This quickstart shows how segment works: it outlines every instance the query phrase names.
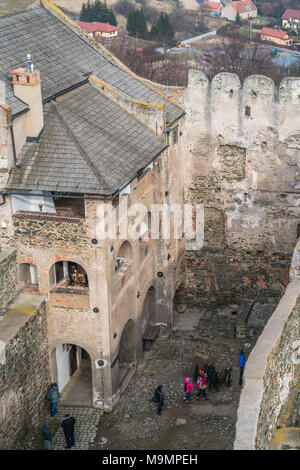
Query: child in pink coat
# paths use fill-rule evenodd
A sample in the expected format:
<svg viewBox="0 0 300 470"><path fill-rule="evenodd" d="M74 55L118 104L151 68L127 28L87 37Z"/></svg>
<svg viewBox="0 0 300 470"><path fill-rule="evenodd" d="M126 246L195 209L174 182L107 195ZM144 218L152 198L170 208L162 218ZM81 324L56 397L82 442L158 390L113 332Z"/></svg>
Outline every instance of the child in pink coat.
<svg viewBox="0 0 300 470"><path fill-rule="evenodd" d="M193 383L191 379L187 377L185 380L185 397L184 399L188 404L190 400L190 395L193 388Z"/></svg>

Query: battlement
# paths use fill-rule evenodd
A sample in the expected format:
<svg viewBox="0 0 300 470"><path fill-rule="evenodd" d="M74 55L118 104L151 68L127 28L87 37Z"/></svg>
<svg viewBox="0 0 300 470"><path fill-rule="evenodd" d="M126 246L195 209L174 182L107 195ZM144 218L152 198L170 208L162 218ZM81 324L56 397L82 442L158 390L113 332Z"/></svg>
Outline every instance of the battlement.
<svg viewBox="0 0 300 470"><path fill-rule="evenodd" d="M193 119L197 118L197 122L201 121L199 133L214 135L231 132L236 139L242 136L249 142L255 137L256 131L264 127L273 129L278 135L279 140L285 139L290 135L300 132L300 77L290 77L283 79L277 88L272 79L261 75L253 75L246 78L242 85L239 78L236 74L224 72L215 75L210 82L204 73L200 71L190 70L188 86L184 93L184 99L188 115L193 115Z"/></svg>

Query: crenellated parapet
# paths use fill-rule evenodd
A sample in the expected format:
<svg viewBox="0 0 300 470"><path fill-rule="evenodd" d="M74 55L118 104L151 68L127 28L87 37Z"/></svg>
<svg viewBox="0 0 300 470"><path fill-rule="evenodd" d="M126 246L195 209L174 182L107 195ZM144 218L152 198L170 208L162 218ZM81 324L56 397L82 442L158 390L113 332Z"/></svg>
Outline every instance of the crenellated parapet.
<svg viewBox="0 0 300 470"><path fill-rule="evenodd" d="M280 141L284 139L293 132L299 132L300 126L300 78L284 78L277 88L272 79L261 75L253 75L246 78L243 85L237 75L225 72L215 75L211 82L202 71L190 70L188 87L183 94L188 116L199 116L203 118L200 130L204 133L209 133L213 138L218 134L231 132L237 139L243 136L253 141L256 132L263 127L269 127L277 130Z"/></svg>

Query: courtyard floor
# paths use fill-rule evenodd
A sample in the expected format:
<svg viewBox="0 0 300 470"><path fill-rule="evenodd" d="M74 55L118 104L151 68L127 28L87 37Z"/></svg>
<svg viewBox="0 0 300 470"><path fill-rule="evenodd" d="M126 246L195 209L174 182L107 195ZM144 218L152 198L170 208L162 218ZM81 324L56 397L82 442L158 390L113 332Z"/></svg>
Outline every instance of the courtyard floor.
<svg viewBox="0 0 300 470"><path fill-rule="evenodd" d="M65 442L60 423L65 413L69 413L76 418L75 433L75 449L106 450L211 450L232 449L234 444L236 416L241 388L238 383L239 368L238 363L239 352L242 347L246 350L246 359L256 340L236 339L218 336L207 321L207 326L200 320L201 312L194 309L177 316L171 336L167 338L161 337L156 340L153 350L144 353L144 357L114 412L106 413L87 406L67 406L66 402L59 404L57 416L50 421L53 432L53 450L64 449ZM208 400L196 399L196 391L192 392L191 400L188 404L184 402L184 380L187 376L193 378L196 363L203 367L207 363L214 364L218 373L225 368L232 367L232 385L221 385L219 393L214 390L208 391ZM155 388L162 383L165 402L161 417L156 414L156 404L151 401ZM44 448L40 437L38 443L32 442L27 448Z"/></svg>
<svg viewBox="0 0 300 470"><path fill-rule="evenodd" d="M238 383L238 358L241 347L246 348L246 358L254 342L216 336L212 330L198 327L200 314L194 310L178 316L171 338L158 338L152 352L146 352L137 372L122 397L119 405L113 413L105 413L100 422L97 435L91 449L116 450L201 450L232 449L234 441L236 417L241 387ZM231 388L223 384L219 392L212 390L208 392L208 400L197 400L195 391L193 391L190 403L184 403L184 378L188 376L192 378L196 364L203 366L207 363L213 363L219 372L226 367L233 367ZM165 400L165 404L160 417L156 413L156 406L151 400L155 388L162 383Z"/></svg>

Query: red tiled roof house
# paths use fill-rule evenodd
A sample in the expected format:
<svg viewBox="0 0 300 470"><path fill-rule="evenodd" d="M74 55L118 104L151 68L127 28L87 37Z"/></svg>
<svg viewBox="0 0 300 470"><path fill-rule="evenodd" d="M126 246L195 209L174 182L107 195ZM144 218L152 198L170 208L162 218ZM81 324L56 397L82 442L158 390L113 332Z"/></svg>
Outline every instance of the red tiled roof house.
<svg viewBox="0 0 300 470"><path fill-rule="evenodd" d="M92 22L85 22L79 21L77 24L88 33L88 34L96 39L101 39L114 38L118 37L118 31L121 29L117 27L109 24L110 23Z"/></svg>
<svg viewBox="0 0 300 470"><path fill-rule="evenodd" d="M257 17L257 8L254 3L250 0L240 0L238 1L234 1L227 5L222 11L222 17L229 19L227 20L235 21L237 17L238 13L242 20L248 19L252 18Z"/></svg>
<svg viewBox="0 0 300 470"><path fill-rule="evenodd" d="M200 3L200 10L203 11L213 14L218 14L216 15L220 16L223 5L219 2L209 1L202 1L204 2Z"/></svg>
<svg viewBox="0 0 300 470"><path fill-rule="evenodd" d="M273 42L279 45L288 46L290 46L293 42L288 33L279 29L267 28L269 27L263 27L259 33L262 41L263 40Z"/></svg>
<svg viewBox="0 0 300 470"><path fill-rule="evenodd" d="M296 32L300 32L300 10L286 9L284 13L281 18L282 20L282 27L288 29L292 30Z"/></svg>

